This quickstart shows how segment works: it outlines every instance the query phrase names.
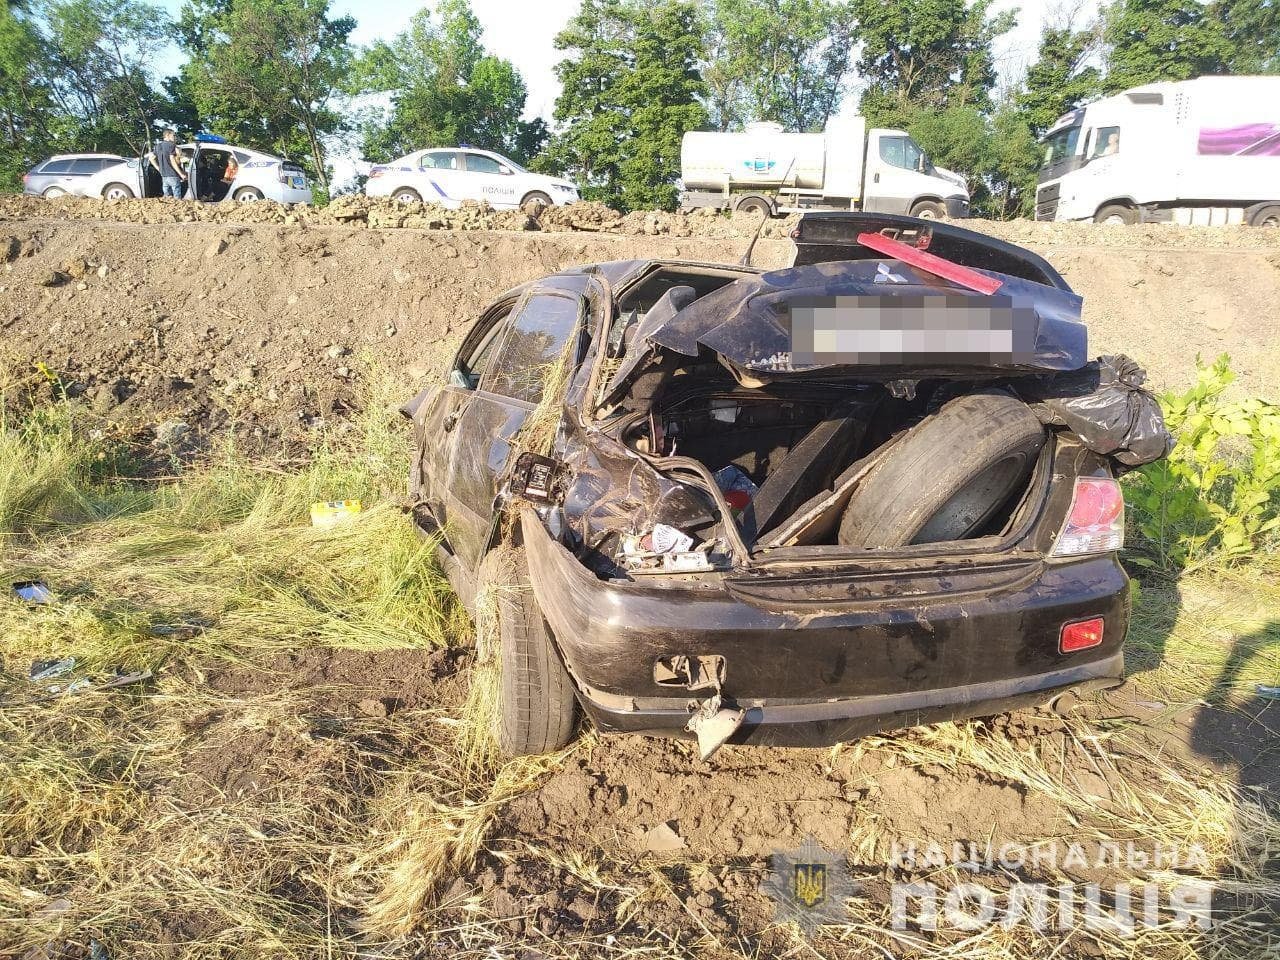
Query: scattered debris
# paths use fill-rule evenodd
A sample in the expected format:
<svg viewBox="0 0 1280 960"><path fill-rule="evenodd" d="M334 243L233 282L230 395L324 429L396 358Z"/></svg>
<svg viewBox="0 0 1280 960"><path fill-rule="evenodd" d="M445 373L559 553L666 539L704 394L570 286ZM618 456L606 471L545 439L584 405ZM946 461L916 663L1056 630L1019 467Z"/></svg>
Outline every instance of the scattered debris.
<svg viewBox="0 0 1280 960"><path fill-rule="evenodd" d="M358 499L336 501L318 502L312 504L310 514L313 527L327 529L353 517L362 511L362 502Z"/></svg>
<svg viewBox="0 0 1280 960"><path fill-rule="evenodd" d="M686 848L686 843L675 829L673 821L665 821L646 831L642 837L643 849L653 853L672 853Z"/></svg>
<svg viewBox="0 0 1280 960"><path fill-rule="evenodd" d="M30 604L46 604L52 601L52 593L45 582L37 580L30 581L19 581L12 584L13 593L20 599Z"/></svg>
<svg viewBox="0 0 1280 960"><path fill-rule="evenodd" d="M1273 686L1258 684L1256 687L1256 691L1259 696L1268 699L1280 699L1280 686Z"/></svg>
<svg viewBox="0 0 1280 960"><path fill-rule="evenodd" d="M28 678L32 683L39 683L58 678L71 672L76 664L76 660L73 656L57 660L33 661Z"/></svg>
<svg viewBox="0 0 1280 960"><path fill-rule="evenodd" d="M725 706L721 696L717 694L699 704L698 708L691 716L685 728L696 735L701 760L706 761L718 751L738 729L745 720L746 713L744 709Z"/></svg>

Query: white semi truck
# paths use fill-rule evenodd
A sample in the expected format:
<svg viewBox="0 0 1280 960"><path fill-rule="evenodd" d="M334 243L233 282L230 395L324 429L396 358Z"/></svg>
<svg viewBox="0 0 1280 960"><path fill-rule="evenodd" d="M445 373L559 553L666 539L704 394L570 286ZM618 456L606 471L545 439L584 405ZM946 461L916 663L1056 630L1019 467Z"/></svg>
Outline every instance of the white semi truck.
<svg viewBox="0 0 1280 960"><path fill-rule="evenodd" d="M1157 83L1141 86L1078 108L1060 118L1044 137L1045 154L1036 195L1036 220L1091 220L1102 223L1169 221L1186 224L1225 224L1280 225L1280 76L1232 76Z"/></svg>
<svg viewBox="0 0 1280 960"><path fill-rule="evenodd" d="M684 135L681 152L682 208L688 210L702 207L777 215L804 210L854 210L915 215L923 218L968 217L970 197L964 178L934 165L905 131L867 127L863 117L833 118L823 133L789 133L776 123L751 123L741 132L689 132Z"/></svg>

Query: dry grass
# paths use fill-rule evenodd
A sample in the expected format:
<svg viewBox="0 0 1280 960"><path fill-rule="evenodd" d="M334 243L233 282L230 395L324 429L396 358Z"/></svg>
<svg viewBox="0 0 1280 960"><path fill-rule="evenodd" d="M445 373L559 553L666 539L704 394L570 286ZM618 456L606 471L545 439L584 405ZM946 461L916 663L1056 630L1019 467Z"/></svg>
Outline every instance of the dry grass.
<svg viewBox="0 0 1280 960"><path fill-rule="evenodd" d="M550 957L934 956L952 958L1263 956L1275 937L1264 905L1277 899L1280 824L1271 800L1178 750L1152 750L1149 727L1205 701L1247 711L1257 683L1277 683L1277 579L1265 566L1146 591L1137 609L1131 647L1137 690L1169 708L1142 722L1072 713L1053 742L1013 734L998 725L956 724L866 740L828 753L857 765L859 756L1013 786L1059 811L1058 832L1020 839L1199 843L1209 860L1195 875L1218 884L1232 908L1208 934L1162 926L1133 937L991 928L974 933L894 931L882 902L856 898L847 923L823 928L815 939L770 923L767 900L739 899L741 926L726 932L684 905L695 878L723 870L727 858L704 851L661 860L578 838L495 832L503 807L553 776L563 757L503 763L491 737L496 694L492 593L481 595L476 629L456 608L424 545L380 494L403 477L400 436L376 397L354 437L321 447L310 466L286 474L225 451L163 486L127 482L129 452L66 407L45 407L6 422L0 434L0 572L11 579L41 576L53 585L57 602L40 608L0 598L0 956L46 947L52 956L83 957L94 940L113 958L325 958L341 956L508 956L529 948ZM551 934L513 934L481 887L454 881L510 864L558 878L601 906L601 922ZM474 641L469 684L440 682L421 700L382 714L358 709L361 701L425 663L431 650ZM81 676L150 667L156 679L122 689L48 698L24 679L31 660L71 655ZM875 801L859 805L848 845L853 864L882 865L893 832ZM356 522L325 532L308 527L311 500L360 495L374 506ZM360 668L301 682L295 674L314 662ZM809 776L818 751L798 753L797 776ZM1176 877L1156 871L1132 877L1168 886ZM641 793L650 771L640 769L632 786ZM597 749L591 736L569 752Z"/></svg>

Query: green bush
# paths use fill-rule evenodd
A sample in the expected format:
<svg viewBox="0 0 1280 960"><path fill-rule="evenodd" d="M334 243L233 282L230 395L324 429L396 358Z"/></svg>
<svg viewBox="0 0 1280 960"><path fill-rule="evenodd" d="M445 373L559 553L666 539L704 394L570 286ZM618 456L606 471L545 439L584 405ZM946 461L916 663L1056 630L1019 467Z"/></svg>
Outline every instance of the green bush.
<svg viewBox="0 0 1280 960"><path fill-rule="evenodd" d="M1192 569L1237 564L1275 551L1280 525L1280 406L1258 399L1230 400L1223 395L1234 378L1226 354L1209 367L1199 364L1196 385L1183 394L1165 394L1161 399L1168 425L1178 440L1170 458L1145 466L1126 478L1127 501L1140 552L1134 562L1172 573Z"/></svg>

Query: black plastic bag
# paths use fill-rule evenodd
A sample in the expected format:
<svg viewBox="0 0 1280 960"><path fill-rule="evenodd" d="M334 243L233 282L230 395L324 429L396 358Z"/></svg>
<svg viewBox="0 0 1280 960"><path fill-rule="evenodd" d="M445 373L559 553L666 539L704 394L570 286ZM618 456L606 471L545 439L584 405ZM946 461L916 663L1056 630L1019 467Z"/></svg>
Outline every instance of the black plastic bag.
<svg viewBox="0 0 1280 960"><path fill-rule="evenodd" d="M1168 455L1175 442L1167 429L1158 400L1145 385L1146 373L1136 362L1124 355L1102 356L1079 370L1017 381L1013 385L1018 394L1033 407L1041 421L1051 426L1064 427L1077 435L1090 450L1110 457L1125 467L1133 467L1158 460Z"/></svg>

